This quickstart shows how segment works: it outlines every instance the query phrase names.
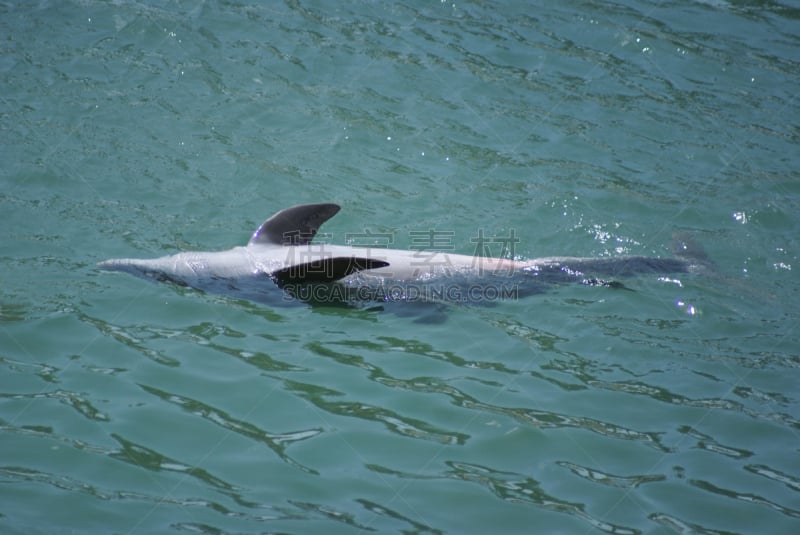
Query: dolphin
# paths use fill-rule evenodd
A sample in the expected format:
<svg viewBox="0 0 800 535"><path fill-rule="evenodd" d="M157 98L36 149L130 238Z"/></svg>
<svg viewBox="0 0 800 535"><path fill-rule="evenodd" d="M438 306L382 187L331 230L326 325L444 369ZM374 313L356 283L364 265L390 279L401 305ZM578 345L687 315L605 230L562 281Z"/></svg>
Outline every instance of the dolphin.
<svg viewBox="0 0 800 535"><path fill-rule="evenodd" d="M690 257L695 247L683 241L676 252L684 257L666 258L634 256L590 258L576 257L552 257L524 260L455 254L444 252L344 246L312 241L320 226L340 211L340 206L331 202L292 206L276 213L257 228L246 245L219 252L185 252L154 259L111 259L97 263L102 270L126 272L144 278L262 302L274 303L278 301L349 304L363 302L482 302L513 298L540 292L548 285L572 281L587 285L625 288L620 282L597 277L626 277L641 273L668 274L693 272L704 259Z"/></svg>

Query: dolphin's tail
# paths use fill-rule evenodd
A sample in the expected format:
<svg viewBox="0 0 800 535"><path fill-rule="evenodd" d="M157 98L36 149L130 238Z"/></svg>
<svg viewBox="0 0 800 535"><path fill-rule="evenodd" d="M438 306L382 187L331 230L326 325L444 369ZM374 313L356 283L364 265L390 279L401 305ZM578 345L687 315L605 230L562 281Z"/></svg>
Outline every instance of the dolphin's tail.
<svg viewBox="0 0 800 535"><path fill-rule="evenodd" d="M674 257L627 256L619 257L584 258L564 259L554 264L556 268L569 273L571 270L586 275L600 275L610 277L628 277L643 274L665 275L683 273L697 273L702 272L713 267L713 263L700 243L690 233L677 233L672 236L671 249Z"/></svg>
<svg viewBox="0 0 800 535"><path fill-rule="evenodd" d="M672 246L673 257L626 256L593 258L573 257L550 258L525 265L519 270L542 283L559 283L575 281L590 285L617 288L626 288L615 279L643 275L664 275L702 272L712 267L712 263L702 246L687 233L673 235Z"/></svg>
<svg viewBox="0 0 800 535"><path fill-rule="evenodd" d="M671 242L671 250L674 255L686 263L688 272L701 272L713 268L713 264L702 245L689 233L683 231L673 234Z"/></svg>

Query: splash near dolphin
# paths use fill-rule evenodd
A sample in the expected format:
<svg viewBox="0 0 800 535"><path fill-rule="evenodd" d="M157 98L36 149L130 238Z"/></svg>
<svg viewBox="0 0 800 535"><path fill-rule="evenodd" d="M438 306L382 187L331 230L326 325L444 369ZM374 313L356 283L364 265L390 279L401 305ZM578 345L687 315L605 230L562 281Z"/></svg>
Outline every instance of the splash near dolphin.
<svg viewBox="0 0 800 535"><path fill-rule="evenodd" d="M277 212L256 229L247 245L216 252L185 252L154 259L111 259L98 263L100 269L127 272L140 277L261 302L297 301L318 304L324 303L353 304L364 302L439 302L468 303L510 299L541 292L550 285L569 282L616 288L625 287L614 279L643 273L660 274L688 273L696 270L705 259L702 254L690 256L697 248L681 241L674 258L635 256L591 258L573 257L552 257L524 260L455 254L443 252L335 245L313 241L321 225L337 213L341 207L330 202L295 206Z"/></svg>

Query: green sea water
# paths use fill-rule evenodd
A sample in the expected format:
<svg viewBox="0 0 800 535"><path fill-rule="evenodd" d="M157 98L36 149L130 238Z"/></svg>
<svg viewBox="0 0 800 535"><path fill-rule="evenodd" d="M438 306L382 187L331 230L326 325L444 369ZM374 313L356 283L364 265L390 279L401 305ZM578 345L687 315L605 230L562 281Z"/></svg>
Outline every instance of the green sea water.
<svg viewBox="0 0 800 535"><path fill-rule="evenodd" d="M0 532L12 534L87 533L476 533L796 533L800 524L800 145L800 5L786 1L453 2L41 1L0 3ZM188 250L218 250L244 244L261 221L280 209L304 202L337 202L343 210L323 228L326 240L341 244L373 234L394 248L416 247L428 235L441 250L521 257L646 255L669 256L672 234L686 232L703 245L714 266L704 273L626 278L630 292L575 284L489 306L451 306L433 316L338 308L269 306L99 271L95 262L114 257L154 257Z"/></svg>

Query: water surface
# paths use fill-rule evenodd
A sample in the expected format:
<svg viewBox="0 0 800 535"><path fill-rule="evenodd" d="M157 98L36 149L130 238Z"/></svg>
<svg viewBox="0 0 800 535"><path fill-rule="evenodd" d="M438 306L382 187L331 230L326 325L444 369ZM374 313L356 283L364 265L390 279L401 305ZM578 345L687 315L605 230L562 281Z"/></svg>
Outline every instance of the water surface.
<svg viewBox="0 0 800 535"><path fill-rule="evenodd" d="M798 266L800 195L798 10L791 3L689 2L284 2L6 2L1 8L0 310L0 524L4 533L532 533L791 533L800 521ZM155 257L183 250L217 250L239 245L272 212L302 202L338 202L344 209L323 228L332 243L374 239L395 247L413 247L432 232L446 251L520 256L644 254L666 257L673 233L688 232L704 245L716 268L705 274L628 279L632 292L576 285L489 307L453 307L431 317L359 310L266 306L97 271L95 262L112 257Z"/></svg>

